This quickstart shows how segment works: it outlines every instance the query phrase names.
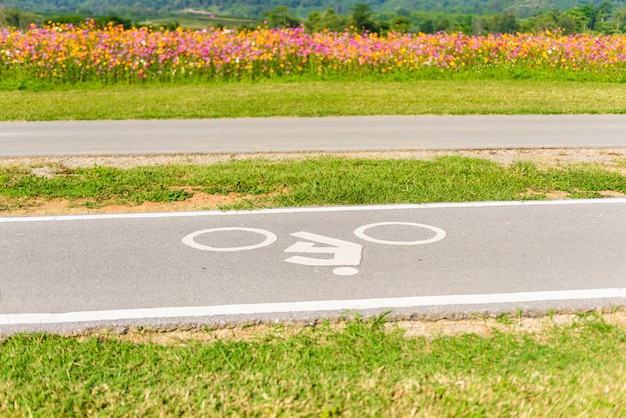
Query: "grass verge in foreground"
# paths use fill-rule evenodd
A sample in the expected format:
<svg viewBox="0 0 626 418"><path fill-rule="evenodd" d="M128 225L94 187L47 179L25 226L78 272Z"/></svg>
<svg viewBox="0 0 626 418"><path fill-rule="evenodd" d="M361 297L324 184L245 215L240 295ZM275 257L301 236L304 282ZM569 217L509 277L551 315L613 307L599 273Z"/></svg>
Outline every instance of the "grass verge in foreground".
<svg viewBox="0 0 626 418"><path fill-rule="evenodd" d="M118 341L100 335L81 340L49 335L15 335L0 342L0 415L7 416L321 416L619 416L626 408L626 329L609 323L599 314L581 316L571 325L548 324L540 333L502 332L494 330L491 336L464 335L408 338L398 328L384 329L383 318L347 321L342 329L331 328L328 324L302 328L291 336L277 331L249 341L222 340L205 343L192 339L168 346Z"/></svg>
<svg viewBox="0 0 626 418"><path fill-rule="evenodd" d="M23 166L0 166L0 211L9 212L16 209L40 205L53 199L66 199L70 205L97 208L112 204L137 205L147 202L169 202L186 201L196 195L230 196L221 207L226 209L306 206L506 200L541 199L552 197L591 198L609 195L622 196L626 193L626 160L619 160L611 167L589 164L576 164L539 169L534 163L520 161L509 166L482 159L453 156L445 156L432 161L418 160L373 160L352 158L324 157L302 160L272 161L257 159L234 161L205 166L181 165L142 167L123 169L108 167L74 168L51 166L35 168Z"/></svg>
<svg viewBox="0 0 626 418"><path fill-rule="evenodd" d="M509 80L425 80L408 82L370 81L221 83L175 86L165 85L95 87L84 86L75 90L63 88L49 91L0 91L0 121L92 120L107 119L152 119L298 116L302 117L329 116L446 114L580 114L585 113L626 114L626 84L588 82Z"/></svg>

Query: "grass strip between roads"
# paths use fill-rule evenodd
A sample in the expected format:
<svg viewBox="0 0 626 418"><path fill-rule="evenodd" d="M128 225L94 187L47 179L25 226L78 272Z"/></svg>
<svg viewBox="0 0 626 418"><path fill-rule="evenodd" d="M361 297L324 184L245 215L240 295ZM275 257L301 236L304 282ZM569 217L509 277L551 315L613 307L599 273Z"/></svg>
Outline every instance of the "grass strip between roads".
<svg viewBox="0 0 626 418"><path fill-rule="evenodd" d="M112 119L153 119L299 116L303 117L326 116L449 114L626 114L626 83L516 80L431 80L398 82L388 81L353 81L305 82L300 81L221 83L190 85L151 84L142 86L103 86L61 87L45 91L19 90L0 90L0 121L89 120Z"/></svg>
<svg viewBox="0 0 626 418"><path fill-rule="evenodd" d="M345 322L343 328L336 329L327 324L301 328L289 334L277 327L263 336L247 340L214 340L206 343L193 339L163 346L152 342L135 343L102 336L80 339L46 335L17 335L0 342L0 413L3 417L20 416L349 416L434 416L459 417L500 416L577 416L618 417L626 410L626 328L607 322L601 314L579 315L572 324L558 325L546 316L546 325L540 332L501 331L495 326L488 335L466 334L457 336L407 337L398 327L384 328L382 316L366 321L357 319ZM516 322L517 318L501 317L499 322Z"/></svg>
<svg viewBox="0 0 626 418"><path fill-rule="evenodd" d="M36 168L21 166L0 166L0 210L8 214L13 210L38 205L54 199L66 199L69 205L97 208L107 205L137 205L147 202L167 202L186 201L196 195L227 196L220 207L226 209L335 205L544 199L558 192L557 197L587 198L624 195L626 191L626 159L617 160L611 168L594 164L577 164L539 169L534 163L521 161L507 166L483 159L452 156L440 157L432 161L343 158L328 156L302 160L271 161L259 159L224 162L206 166L188 165L171 165L123 169L110 167L69 168L55 165Z"/></svg>

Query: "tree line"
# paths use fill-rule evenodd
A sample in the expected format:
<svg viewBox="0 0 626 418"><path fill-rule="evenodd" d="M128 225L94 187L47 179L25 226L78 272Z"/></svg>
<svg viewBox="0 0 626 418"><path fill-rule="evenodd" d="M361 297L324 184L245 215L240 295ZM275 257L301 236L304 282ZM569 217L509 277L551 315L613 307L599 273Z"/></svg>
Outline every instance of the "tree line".
<svg viewBox="0 0 626 418"><path fill-rule="evenodd" d="M323 11L313 10L305 17L299 17L292 8L284 5L278 5L262 13L259 24L274 28L303 26L309 32L350 30L360 32L370 32L384 34L391 31L406 33L414 33L461 32L472 35L484 35L492 33L541 32L547 30L559 30L566 34L581 33L616 34L626 33L626 7L616 7L607 0L597 5L586 4L565 10L541 11L524 18L518 16L512 11L482 15L399 8L392 12L388 11L375 12L370 4L358 3L351 6L347 13L339 13L333 8L327 8ZM52 15L42 15L35 12L4 8L0 7L0 26L8 27L27 28L31 23L40 25L49 21L61 23L77 23L85 19L88 14ZM110 21L128 27L139 25L130 18L111 15L96 16L96 21L103 25Z"/></svg>
<svg viewBox="0 0 626 418"><path fill-rule="evenodd" d="M303 24L308 32L316 32L324 30L335 31L342 31L347 28L361 32L373 32L383 34L390 31L409 33L435 33L443 31L450 33L457 32L473 35L522 32L535 33L547 30L559 30L566 34L583 33L616 34L626 33L626 7L614 9L610 3L604 2L597 6L588 4L563 11L555 10L540 12L528 18L519 18L511 11L481 16L472 14L433 12L418 10L399 9L395 13L387 12L375 13L368 4L358 3L351 7L351 14L338 14L334 9L329 8L322 12L318 11L311 12L306 19L299 19L288 6L278 6L263 14L266 24L271 27L295 27Z"/></svg>

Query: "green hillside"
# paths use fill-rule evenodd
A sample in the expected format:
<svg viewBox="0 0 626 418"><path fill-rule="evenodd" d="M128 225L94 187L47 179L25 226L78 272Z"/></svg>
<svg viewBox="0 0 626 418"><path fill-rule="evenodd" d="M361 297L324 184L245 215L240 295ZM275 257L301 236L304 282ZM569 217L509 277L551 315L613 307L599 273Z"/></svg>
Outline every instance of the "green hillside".
<svg viewBox="0 0 626 418"><path fill-rule="evenodd" d="M564 10L585 4L597 6L605 2L615 9L626 7L626 0L446 0L152 0L148 1L136 0L0 0L0 5L4 5L5 9L17 8L21 10L52 13L89 14L99 15L116 14L136 18L151 18L174 14L186 11L203 11L221 15L244 17L260 17L263 13L280 5L290 7L298 17L305 18L312 10L323 11L331 7L338 14L349 14L352 6L357 3L369 4L374 12L392 12L418 10L435 12L458 13L482 15L512 11L519 17L527 17L539 11Z"/></svg>

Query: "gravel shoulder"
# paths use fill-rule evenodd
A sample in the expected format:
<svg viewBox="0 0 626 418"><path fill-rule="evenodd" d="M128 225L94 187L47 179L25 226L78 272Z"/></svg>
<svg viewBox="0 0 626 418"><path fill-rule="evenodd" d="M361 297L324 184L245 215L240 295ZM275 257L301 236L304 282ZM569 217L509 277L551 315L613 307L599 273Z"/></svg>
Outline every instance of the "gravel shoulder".
<svg viewBox="0 0 626 418"><path fill-rule="evenodd" d="M534 315L512 313L494 317L456 318L428 318L417 320L396 319L390 318L385 324L385 328L388 332L399 328L407 338L425 337L434 338L445 335L450 336L473 334L488 338L500 332L536 335L542 335L558 327L568 327L585 320L589 317L600 317L607 323L626 329L626 309L609 312L597 311L585 313L570 313ZM175 328L143 328L123 327L99 328L76 334L70 334L75 337L83 338L95 335L112 340L167 345L183 344L189 341L198 341L204 343L210 343L216 341L251 341L273 337L285 338L295 335L305 327L320 326L321 323L297 323L275 324L260 323L252 324L231 324L219 327L187 329L189 327ZM336 331L345 328L345 321L331 321L326 324Z"/></svg>
<svg viewBox="0 0 626 418"><path fill-rule="evenodd" d="M467 157L488 159L503 164L510 164L516 161L531 161L541 165L558 165L576 163L595 163L612 165L616 159L626 158L626 147L621 148L549 148L503 149L456 150L422 150L338 152L257 153L213 154L173 154L130 156L96 156L36 157L0 157L0 165L23 165L36 166L59 165L70 167L111 166L122 168L174 164L192 164L205 165L228 161L258 158L272 160L296 160L331 155L349 158L386 159L422 159L426 160L446 155L455 155Z"/></svg>

